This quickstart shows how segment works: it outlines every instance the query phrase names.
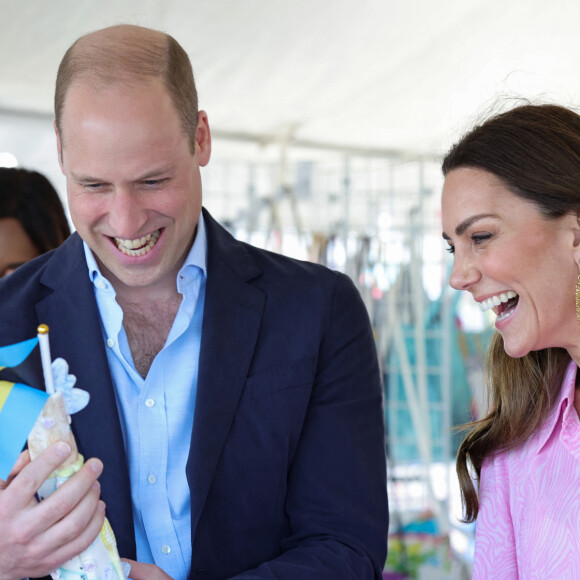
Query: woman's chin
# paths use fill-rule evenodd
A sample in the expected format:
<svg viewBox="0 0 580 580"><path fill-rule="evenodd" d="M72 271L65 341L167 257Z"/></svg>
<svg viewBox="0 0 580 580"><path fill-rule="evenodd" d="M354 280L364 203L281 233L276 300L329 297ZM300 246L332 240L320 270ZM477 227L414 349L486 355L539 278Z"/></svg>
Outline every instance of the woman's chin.
<svg viewBox="0 0 580 580"><path fill-rule="evenodd" d="M520 358L528 354L531 350L530 348L522 345L512 345L508 343L507 344L504 338L504 349L506 353L509 356L513 358Z"/></svg>

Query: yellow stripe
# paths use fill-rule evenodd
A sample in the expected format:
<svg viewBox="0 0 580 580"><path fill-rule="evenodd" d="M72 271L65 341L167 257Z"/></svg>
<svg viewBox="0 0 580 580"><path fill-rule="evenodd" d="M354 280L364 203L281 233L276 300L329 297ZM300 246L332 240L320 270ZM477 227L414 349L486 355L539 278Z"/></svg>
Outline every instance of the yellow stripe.
<svg viewBox="0 0 580 580"><path fill-rule="evenodd" d="M4 381L0 381L0 411L1 411L15 383Z"/></svg>

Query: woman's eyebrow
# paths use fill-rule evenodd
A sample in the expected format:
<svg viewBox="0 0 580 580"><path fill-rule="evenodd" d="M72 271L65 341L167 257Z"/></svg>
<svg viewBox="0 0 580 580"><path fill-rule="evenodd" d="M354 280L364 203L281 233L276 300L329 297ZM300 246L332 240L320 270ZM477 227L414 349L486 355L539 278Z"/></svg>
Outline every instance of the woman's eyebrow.
<svg viewBox="0 0 580 580"><path fill-rule="evenodd" d="M488 213L484 213L480 214L477 214L466 219L458 225L455 229L455 235L460 236L474 223L481 219L488 218L493 218L497 217L496 214ZM446 240L450 240L450 238L444 231L441 236Z"/></svg>

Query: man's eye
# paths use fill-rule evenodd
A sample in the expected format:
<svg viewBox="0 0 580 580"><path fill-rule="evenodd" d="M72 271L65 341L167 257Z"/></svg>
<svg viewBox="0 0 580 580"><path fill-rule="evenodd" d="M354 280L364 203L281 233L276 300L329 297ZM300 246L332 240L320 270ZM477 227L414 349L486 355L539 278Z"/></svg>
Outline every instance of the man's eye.
<svg viewBox="0 0 580 580"><path fill-rule="evenodd" d="M152 187L158 187L163 185L167 180L165 179L155 179L153 180L146 180L143 182L145 186Z"/></svg>

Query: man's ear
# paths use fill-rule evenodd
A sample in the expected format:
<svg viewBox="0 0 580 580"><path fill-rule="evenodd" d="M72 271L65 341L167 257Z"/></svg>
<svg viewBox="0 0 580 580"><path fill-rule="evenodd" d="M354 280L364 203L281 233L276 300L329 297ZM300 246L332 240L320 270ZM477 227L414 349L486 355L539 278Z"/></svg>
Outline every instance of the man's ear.
<svg viewBox="0 0 580 580"><path fill-rule="evenodd" d="M196 152L198 155L198 162L200 166L205 166L209 162L211 154L211 135L207 115L205 111L200 111L198 114L198 121L195 138L196 144Z"/></svg>
<svg viewBox="0 0 580 580"><path fill-rule="evenodd" d="M62 145L60 136L58 128L56 124L56 121L53 121L53 125L56 137L57 143L57 145L58 159L61 170L64 175L64 172L62 160Z"/></svg>

